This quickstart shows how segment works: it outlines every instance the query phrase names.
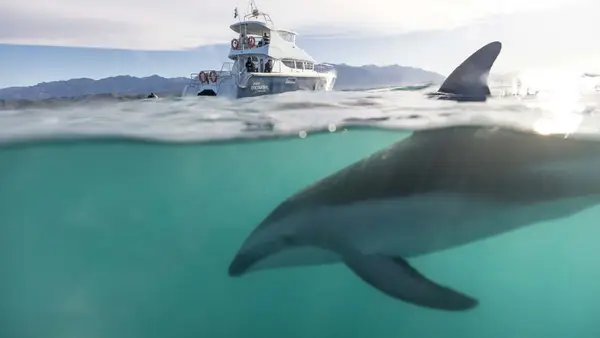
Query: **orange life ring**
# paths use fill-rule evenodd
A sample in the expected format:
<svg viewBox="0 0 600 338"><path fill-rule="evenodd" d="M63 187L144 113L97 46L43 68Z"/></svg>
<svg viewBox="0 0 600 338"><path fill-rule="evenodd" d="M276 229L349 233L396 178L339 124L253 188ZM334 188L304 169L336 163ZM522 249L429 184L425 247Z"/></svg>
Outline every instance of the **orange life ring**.
<svg viewBox="0 0 600 338"><path fill-rule="evenodd" d="M210 72L208 76L208 79L210 79L210 81L214 83L216 82L218 77L216 71L214 71L214 70Z"/></svg>
<svg viewBox="0 0 600 338"><path fill-rule="evenodd" d="M256 43L256 39L254 37L250 37L249 36L248 41L249 48L253 48L254 47Z"/></svg>
<svg viewBox="0 0 600 338"><path fill-rule="evenodd" d="M206 73L203 71L201 71L198 76L199 79L201 83L203 83L208 82L208 78Z"/></svg>
<svg viewBox="0 0 600 338"><path fill-rule="evenodd" d="M239 45L239 40L237 39L232 39L231 44L232 49L238 49Z"/></svg>

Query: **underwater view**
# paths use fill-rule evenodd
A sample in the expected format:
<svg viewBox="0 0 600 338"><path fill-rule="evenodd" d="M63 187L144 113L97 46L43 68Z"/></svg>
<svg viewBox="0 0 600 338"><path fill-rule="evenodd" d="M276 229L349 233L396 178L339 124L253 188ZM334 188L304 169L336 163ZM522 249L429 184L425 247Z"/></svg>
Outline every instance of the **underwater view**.
<svg viewBox="0 0 600 338"><path fill-rule="evenodd" d="M575 98L551 96L490 98L487 102L459 102L424 99L422 90L387 90L351 92L293 93L234 101L206 98L87 104L46 109L37 108L0 111L2 138L0 149L0 219L2 294L0 337L371 337L597 337L600 331L595 321L600 308L600 271L595 266L600 253L598 221L600 217L598 167L571 173L555 159L600 160L596 115L600 98L596 91ZM427 225L430 250L418 248L419 234L410 231L404 240L408 256L393 260L408 270L408 281L376 254L372 265L360 265L366 260L341 249L346 264L287 263L246 274L231 262L239 255L259 261L262 254L251 248L244 255L243 246L258 225L286 199L319 180L396 143L400 163L420 163L415 172L452 172L451 164L463 160L462 167L480 186L494 186L509 203L524 204L583 195L593 198L574 205L523 209L519 226L448 245L442 243L461 227L447 233L444 220L452 224L511 222L507 215L492 212L494 204L463 204L459 210L453 197L425 203L398 201L398 213L388 209L360 214L361 203L353 206L343 224L332 211L319 217L320 227L336 223L340 233L366 229L365 241L382 215L405 228L427 216L440 223ZM416 189L441 187L442 181L414 182L404 165L406 182L386 181L388 176L373 164L376 175L363 183L349 173L335 184L343 194L331 201L350 198L362 191L409 184ZM454 130L451 135L502 125L511 150L486 142L481 148L454 135L432 148L414 135ZM493 168L518 162L549 164L541 191L526 190L538 184L534 176L517 185L504 186L507 171ZM419 154L438 150L440 159L424 166ZM296 227L281 243L302 246ZM451 309L440 309L430 297L440 296ZM274 222L275 232L296 225ZM385 283L385 278L398 278L399 287ZM541 147L545 155L536 156L531 147ZM280 208L280 219L294 210ZM550 149L538 138L554 140ZM489 168L489 177L480 176L481 168ZM473 152L483 159L479 168ZM243 262L242 270L257 262Z"/></svg>
<svg viewBox="0 0 600 338"><path fill-rule="evenodd" d="M0 9L0 338L600 338L600 86L599 1L410 1L377 0L361 3L333 0L309 0L299 4L272 0L157 2L95 0L53 2L8 0Z"/></svg>

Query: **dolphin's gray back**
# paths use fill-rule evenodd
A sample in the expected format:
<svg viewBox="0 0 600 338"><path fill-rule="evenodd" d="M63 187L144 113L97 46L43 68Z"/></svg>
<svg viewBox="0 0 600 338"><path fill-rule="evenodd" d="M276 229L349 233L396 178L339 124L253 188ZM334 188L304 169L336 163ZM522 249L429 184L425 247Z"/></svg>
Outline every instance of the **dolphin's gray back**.
<svg viewBox="0 0 600 338"><path fill-rule="evenodd" d="M501 203L517 203L524 204L555 200L561 198L600 194L600 175L583 181L572 173L559 170L536 171L531 169L549 164L592 158L600 158L600 142L581 139L566 138L562 135L547 136L508 129L461 126L415 132L411 137L405 139L305 188L281 204L262 222L261 227L300 209L323 205L339 205L379 199L398 198L433 192L445 192L473 194Z"/></svg>

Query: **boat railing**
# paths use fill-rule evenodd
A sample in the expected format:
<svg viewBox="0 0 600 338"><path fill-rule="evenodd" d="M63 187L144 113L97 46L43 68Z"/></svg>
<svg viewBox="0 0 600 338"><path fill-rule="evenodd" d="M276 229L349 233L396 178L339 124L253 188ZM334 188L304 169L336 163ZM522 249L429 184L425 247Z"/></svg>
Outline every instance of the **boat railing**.
<svg viewBox="0 0 600 338"><path fill-rule="evenodd" d="M218 78L222 77L226 77L231 76L232 72L230 71L216 71L217 77ZM190 75L190 79L199 82L199 74L201 73L191 73ZM213 70L204 70L205 73L208 74Z"/></svg>
<svg viewBox="0 0 600 338"><path fill-rule="evenodd" d="M235 82L239 87L244 88L247 86L247 83L250 78L253 74L254 73L249 72L245 69L242 69L241 71L234 76Z"/></svg>
<svg viewBox="0 0 600 338"><path fill-rule="evenodd" d="M191 73L190 76L190 81L189 86L196 87L198 87L202 85L202 84L199 79L199 73Z"/></svg>
<svg viewBox="0 0 600 338"><path fill-rule="evenodd" d="M233 68L234 63L232 62L224 62L221 68L220 72L225 73L229 73L230 76Z"/></svg>
<svg viewBox="0 0 600 338"><path fill-rule="evenodd" d="M269 14L262 12L258 11L257 9L253 9L251 12L245 15L243 20L244 22L249 21L254 21L253 19L263 22L267 25L273 26L274 25L272 20ZM262 21L260 17L261 17L262 15Z"/></svg>
<svg viewBox="0 0 600 338"><path fill-rule="evenodd" d="M203 70L197 73L190 73L190 86L200 87L204 85L208 85L212 84L217 85L220 83L223 78L227 78L232 76L233 62L224 62L220 71L215 71L217 75L217 82L215 83L211 82L207 83L202 83L199 78L199 74L203 71L208 75L212 70Z"/></svg>
<svg viewBox="0 0 600 338"><path fill-rule="evenodd" d="M236 50L236 51L241 50L249 50L259 48L261 48L269 45L271 43L270 42L266 44L265 45L263 37L255 37L255 41L256 41L254 46L250 47L247 41L247 38L243 39L235 39L238 40L238 47L235 49L232 46L231 50Z"/></svg>

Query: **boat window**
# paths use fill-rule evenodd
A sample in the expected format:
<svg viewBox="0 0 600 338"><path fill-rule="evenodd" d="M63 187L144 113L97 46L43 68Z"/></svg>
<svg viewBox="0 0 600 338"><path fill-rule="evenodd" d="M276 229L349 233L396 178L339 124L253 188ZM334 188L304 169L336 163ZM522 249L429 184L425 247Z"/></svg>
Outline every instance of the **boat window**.
<svg viewBox="0 0 600 338"><path fill-rule="evenodd" d="M313 70L314 68L314 64L311 62L306 62L305 65L305 69L309 70Z"/></svg>
<svg viewBox="0 0 600 338"><path fill-rule="evenodd" d="M285 66L294 69L292 68L296 68L295 67L294 61L288 60L282 60L282 62Z"/></svg>
<svg viewBox="0 0 600 338"><path fill-rule="evenodd" d="M278 31L278 33L282 39L288 42L295 43L295 35L287 32Z"/></svg>
<svg viewBox="0 0 600 338"><path fill-rule="evenodd" d="M295 63L295 67L296 69L300 69L303 70L304 68L304 62L302 61L296 61Z"/></svg>

